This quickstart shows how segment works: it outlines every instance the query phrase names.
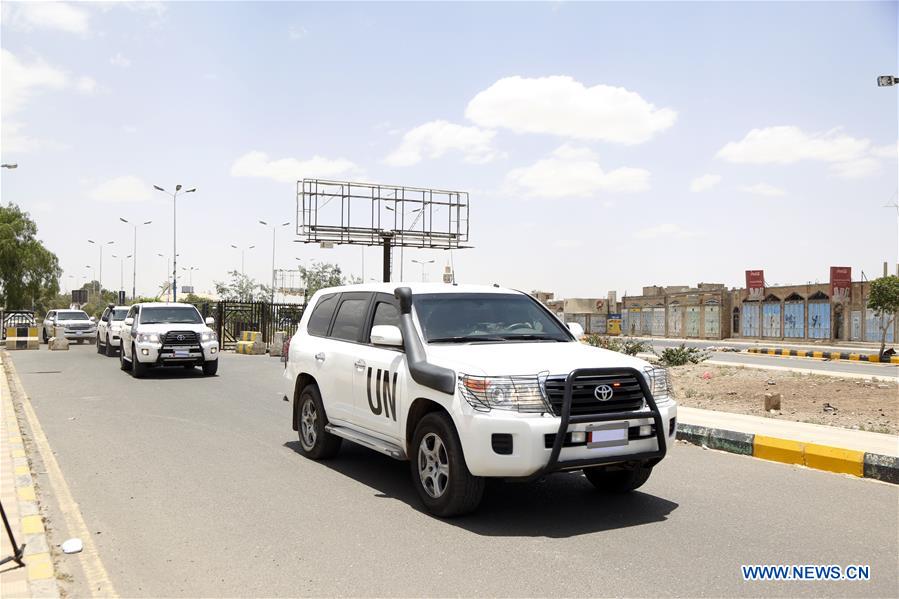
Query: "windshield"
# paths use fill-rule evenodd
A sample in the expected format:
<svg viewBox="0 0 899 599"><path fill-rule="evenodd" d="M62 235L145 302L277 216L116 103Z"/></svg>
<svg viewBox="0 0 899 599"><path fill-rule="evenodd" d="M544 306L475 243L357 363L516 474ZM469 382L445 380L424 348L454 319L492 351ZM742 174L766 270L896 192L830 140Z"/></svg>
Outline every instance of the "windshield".
<svg viewBox="0 0 899 599"><path fill-rule="evenodd" d="M172 323L195 324L201 324L203 321L198 311L192 307L146 307L141 310L140 319L141 324Z"/></svg>
<svg viewBox="0 0 899 599"><path fill-rule="evenodd" d="M521 294L463 293L427 294L413 296L413 302L426 340L432 343L526 341L571 341L571 336L546 310L532 299Z"/></svg>
<svg viewBox="0 0 899 599"><path fill-rule="evenodd" d="M57 314L57 320L88 320L89 318L85 311L58 311Z"/></svg>
<svg viewBox="0 0 899 599"><path fill-rule="evenodd" d="M128 312L128 308L123 308L119 309L114 309L111 314L111 319L114 321L124 320Z"/></svg>

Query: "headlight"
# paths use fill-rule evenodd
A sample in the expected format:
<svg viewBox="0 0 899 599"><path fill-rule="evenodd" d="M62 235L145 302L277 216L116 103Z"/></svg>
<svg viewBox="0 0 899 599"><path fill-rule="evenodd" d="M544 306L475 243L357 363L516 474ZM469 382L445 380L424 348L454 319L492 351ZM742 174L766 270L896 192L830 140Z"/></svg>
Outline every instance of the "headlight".
<svg viewBox="0 0 899 599"><path fill-rule="evenodd" d="M459 387L462 397L475 409L481 411L488 411L492 409L498 409L522 412L542 413L551 411L544 396L539 376L513 376L493 377L471 376L462 374L459 378Z"/></svg>
<svg viewBox="0 0 899 599"><path fill-rule="evenodd" d="M673 396L670 380L669 372L666 368L655 366L644 368L649 383L650 391L655 399L665 399Z"/></svg>
<svg viewBox="0 0 899 599"><path fill-rule="evenodd" d="M208 332L203 332L200 336L201 342L215 341L217 338L216 332L210 331Z"/></svg>
<svg viewBox="0 0 899 599"><path fill-rule="evenodd" d="M159 335L155 333L139 333L137 337L137 342L142 342L159 343Z"/></svg>

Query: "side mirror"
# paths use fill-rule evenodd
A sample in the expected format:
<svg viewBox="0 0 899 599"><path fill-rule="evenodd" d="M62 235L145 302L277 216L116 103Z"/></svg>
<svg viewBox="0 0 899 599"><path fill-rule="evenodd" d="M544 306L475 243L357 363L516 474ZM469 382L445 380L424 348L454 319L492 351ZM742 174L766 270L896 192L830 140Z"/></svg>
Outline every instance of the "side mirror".
<svg viewBox="0 0 899 599"><path fill-rule="evenodd" d="M579 339L585 335L585 330L584 332L583 326L578 323L574 322L568 322L567 325L571 333L578 339Z"/></svg>
<svg viewBox="0 0 899 599"><path fill-rule="evenodd" d="M377 325L372 327L370 338L372 343L376 345L398 347L403 347L403 339L401 331L397 326L391 325Z"/></svg>
<svg viewBox="0 0 899 599"><path fill-rule="evenodd" d="M209 317L205 318L205 324L210 327L214 326L215 324L215 319L212 317Z"/></svg>
<svg viewBox="0 0 899 599"><path fill-rule="evenodd" d="M124 325L128 327L132 326L134 323L134 318L132 317L126 317L124 321Z"/></svg>
<svg viewBox="0 0 899 599"><path fill-rule="evenodd" d="M96 317L92 316L90 317L89 318L90 322L95 323L96 321Z"/></svg>

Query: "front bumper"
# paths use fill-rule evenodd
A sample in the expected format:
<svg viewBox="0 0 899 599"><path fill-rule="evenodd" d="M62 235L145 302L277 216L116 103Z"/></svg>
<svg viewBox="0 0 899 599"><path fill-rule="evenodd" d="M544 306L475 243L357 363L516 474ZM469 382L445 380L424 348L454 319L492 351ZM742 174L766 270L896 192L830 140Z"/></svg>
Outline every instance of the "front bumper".
<svg viewBox="0 0 899 599"><path fill-rule="evenodd" d="M169 347L163 348L160 343L144 342L137 342L135 346L134 359L145 364L163 365L188 364L201 364L205 362L217 360L219 355L218 340L201 342L198 346L187 347L174 349Z"/></svg>
<svg viewBox="0 0 899 599"><path fill-rule="evenodd" d="M64 333L64 337L69 340L82 339L95 339L97 332L96 328L92 329L76 330L65 329Z"/></svg>
<svg viewBox="0 0 899 599"><path fill-rule="evenodd" d="M588 467L633 461L655 464L664 457L675 440L677 407L676 401L666 399L657 404L640 376L639 380L644 389L647 407L637 412L600 414L593 416L570 416L570 398L560 416L550 415L523 414L493 410L489 413L475 412L465 414L457 425L467 465L472 474L478 476L520 478L536 478L559 470L576 470ZM625 444L605 447L583 444L566 447L570 433L583 431L588 436L591 429L612 424L624 425L630 432L637 433L640 427L653 427L650 436L633 435ZM501 446L494 446L494 435L501 435L505 437Z"/></svg>

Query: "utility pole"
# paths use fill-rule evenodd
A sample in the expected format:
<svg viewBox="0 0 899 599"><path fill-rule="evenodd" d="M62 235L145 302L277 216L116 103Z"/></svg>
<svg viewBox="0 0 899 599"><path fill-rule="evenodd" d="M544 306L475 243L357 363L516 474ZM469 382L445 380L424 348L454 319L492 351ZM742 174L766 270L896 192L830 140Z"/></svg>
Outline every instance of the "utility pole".
<svg viewBox="0 0 899 599"><path fill-rule="evenodd" d="M98 293L102 299L102 265L103 249L104 245L109 245L114 244L114 241L110 241L103 243L93 241L95 240L88 239L89 243L99 246L99 260L98 279L97 279L99 290L98 288Z"/></svg>
<svg viewBox="0 0 899 599"><path fill-rule="evenodd" d="M258 223L266 226L270 226L272 229L272 255L270 301L271 305L274 303L275 281L275 262L276 240L276 232L278 227L283 227L291 225L290 221L282 223L279 225L270 225L265 221L259 219Z"/></svg>
<svg viewBox="0 0 899 599"><path fill-rule="evenodd" d="M136 299L136 264L137 248L136 243L138 226L147 225L151 224L153 221L146 221L142 223L133 223L123 217L119 217L120 221L127 224L131 224L133 227L133 250L132 257L133 255L132 300Z"/></svg>
<svg viewBox="0 0 899 599"><path fill-rule="evenodd" d="M160 186L154 185L155 189L173 197L173 240L172 277L172 300L177 303L177 219L176 202L178 193L182 190L182 184L177 184L174 193L170 193ZM196 192L196 188L190 188L183 193L191 193Z"/></svg>
<svg viewBox="0 0 899 599"><path fill-rule="evenodd" d="M241 254L241 276L245 276L244 264L245 252L247 250L256 248L254 244L246 247L240 247L234 244L230 244L232 248L240 250Z"/></svg>
<svg viewBox="0 0 899 599"><path fill-rule="evenodd" d="M427 264L435 263L435 260L433 259L425 261L420 261L412 258L411 262L419 264L421 267L422 272L421 275L421 281L425 283L425 268Z"/></svg>

